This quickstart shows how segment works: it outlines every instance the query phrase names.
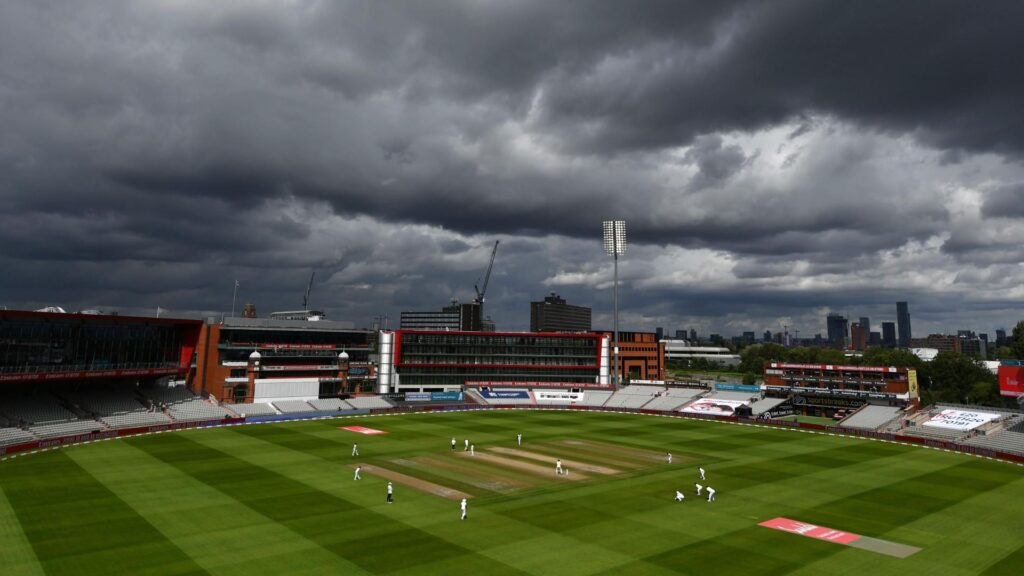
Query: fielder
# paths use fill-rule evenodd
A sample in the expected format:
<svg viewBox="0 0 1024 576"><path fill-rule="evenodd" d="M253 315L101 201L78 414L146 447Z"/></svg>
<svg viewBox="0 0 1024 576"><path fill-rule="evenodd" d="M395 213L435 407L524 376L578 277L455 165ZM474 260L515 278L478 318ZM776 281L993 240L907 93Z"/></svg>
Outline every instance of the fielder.
<svg viewBox="0 0 1024 576"><path fill-rule="evenodd" d="M355 468L354 480L360 480L361 478L360 474L361 468L360 466L357 466L356 470Z"/></svg>
<svg viewBox="0 0 1024 576"><path fill-rule="evenodd" d="M708 485L707 490L708 497L706 501L711 502L715 500L715 496L716 490Z"/></svg>
<svg viewBox="0 0 1024 576"><path fill-rule="evenodd" d="M454 451L456 448L456 439L453 437L452 436L451 443L451 451Z"/></svg>
<svg viewBox="0 0 1024 576"><path fill-rule="evenodd" d="M702 481L706 480L705 475L705 470L701 467L698 468L700 478Z"/></svg>
<svg viewBox="0 0 1024 576"><path fill-rule="evenodd" d="M685 498L684 494L681 491L677 490L676 493L675 497L675 501L679 502L683 502Z"/></svg>
<svg viewBox="0 0 1024 576"><path fill-rule="evenodd" d="M517 436L517 445L521 447L522 443L522 433L518 433Z"/></svg>
<svg viewBox="0 0 1024 576"><path fill-rule="evenodd" d="M667 453L667 462L668 464L672 464L672 455L671 453Z"/></svg>
<svg viewBox="0 0 1024 576"><path fill-rule="evenodd" d="M696 489L696 494L697 496L701 496L701 493L704 487L701 484L697 483L696 485L695 483Z"/></svg>
<svg viewBox="0 0 1024 576"><path fill-rule="evenodd" d="M466 439L464 441L465 448L464 446L464 451L468 451L469 449L469 441L470 440Z"/></svg>
<svg viewBox="0 0 1024 576"><path fill-rule="evenodd" d="M354 442L352 449L352 456L358 456L359 454L358 449L358 445L355 443Z"/></svg>
<svg viewBox="0 0 1024 576"><path fill-rule="evenodd" d="M470 444L470 454L471 456L475 456L475 445Z"/></svg>
<svg viewBox="0 0 1024 576"><path fill-rule="evenodd" d="M560 459L557 459L556 462L555 471L556 475L561 475L564 473Z"/></svg>
<svg viewBox="0 0 1024 576"><path fill-rule="evenodd" d="M463 498L461 501L460 505L461 509L461 520L465 520L467 517L467 499Z"/></svg>
<svg viewBox="0 0 1024 576"><path fill-rule="evenodd" d="M388 504L393 503L393 487L392 482L389 481L387 485L387 502Z"/></svg>

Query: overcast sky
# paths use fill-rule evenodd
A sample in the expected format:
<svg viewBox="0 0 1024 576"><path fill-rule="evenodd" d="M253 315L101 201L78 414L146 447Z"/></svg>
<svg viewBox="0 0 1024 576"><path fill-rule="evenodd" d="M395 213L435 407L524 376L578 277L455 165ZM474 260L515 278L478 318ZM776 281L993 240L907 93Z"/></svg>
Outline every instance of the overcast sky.
<svg viewBox="0 0 1024 576"><path fill-rule="evenodd" d="M530 302L556 290L572 303L593 306L595 326L611 326L611 261L600 249L601 220L626 219L630 246L620 265L623 329L694 328L704 334L797 328L802 336L822 332L827 311L894 321L896 300L909 300L915 335L965 328L989 332L1024 319L1024 2L816 2L378 1L251 0L75 1L6 0L0 4L0 307L144 311L164 307L170 316L229 312L235 278L239 281L238 305L251 300L261 314L300 307L310 272L317 271L310 304L334 318L368 326L377 315L438 308L454 297L469 301L496 239L501 241L485 309L502 329L528 329Z"/></svg>

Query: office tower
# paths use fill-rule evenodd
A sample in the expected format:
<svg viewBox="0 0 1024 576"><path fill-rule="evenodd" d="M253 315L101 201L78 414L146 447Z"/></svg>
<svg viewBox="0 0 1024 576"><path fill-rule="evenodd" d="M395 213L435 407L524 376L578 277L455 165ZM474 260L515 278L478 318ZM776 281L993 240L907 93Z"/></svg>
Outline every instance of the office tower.
<svg viewBox="0 0 1024 576"><path fill-rule="evenodd" d="M908 348L912 337L912 332L911 327L910 316L907 302L897 302L898 345L901 348Z"/></svg>

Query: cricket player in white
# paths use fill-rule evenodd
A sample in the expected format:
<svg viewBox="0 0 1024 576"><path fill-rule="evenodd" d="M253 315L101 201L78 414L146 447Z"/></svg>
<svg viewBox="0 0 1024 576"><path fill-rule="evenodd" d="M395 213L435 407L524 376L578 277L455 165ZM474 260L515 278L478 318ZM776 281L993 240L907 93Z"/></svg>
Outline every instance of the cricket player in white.
<svg viewBox="0 0 1024 576"><path fill-rule="evenodd" d="M358 445L355 443L354 442L352 449L352 456L358 456L359 454L358 449Z"/></svg>
<svg viewBox="0 0 1024 576"><path fill-rule="evenodd" d="M357 466L356 470L355 468L354 480L360 480L361 478L360 474L361 468L362 467Z"/></svg>
<svg viewBox="0 0 1024 576"><path fill-rule="evenodd" d="M680 502L684 501L685 497L683 493L682 492L677 490L676 492L675 501Z"/></svg>
<svg viewBox="0 0 1024 576"><path fill-rule="evenodd" d="M517 436L517 445L521 447L522 443L522 433L518 433Z"/></svg>
<svg viewBox="0 0 1024 576"><path fill-rule="evenodd" d="M708 485L707 490L708 497L707 500L709 502L714 501L715 497L716 490Z"/></svg>
<svg viewBox="0 0 1024 576"><path fill-rule="evenodd" d="M451 443L451 449L453 452L456 448L456 439L453 437L452 436Z"/></svg>
<svg viewBox="0 0 1024 576"><path fill-rule="evenodd" d="M461 509L461 520L465 520L467 517L467 499L463 498L461 501L460 505Z"/></svg>
<svg viewBox="0 0 1024 576"><path fill-rule="evenodd" d="M464 446L464 451L468 451L469 449L469 441L470 440L466 439L464 441L465 448Z"/></svg>
<svg viewBox="0 0 1024 576"><path fill-rule="evenodd" d="M387 502L388 504L393 503L393 486L391 482L388 482L387 489Z"/></svg>
<svg viewBox="0 0 1024 576"><path fill-rule="evenodd" d="M556 459L556 465L555 469L556 475L560 475L563 474L563 470L562 466L561 461L559 458L557 461Z"/></svg>
<svg viewBox="0 0 1024 576"><path fill-rule="evenodd" d="M670 464L672 463L672 455L671 453L667 453L667 463Z"/></svg>
<svg viewBox="0 0 1024 576"><path fill-rule="evenodd" d="M701 496L701 493L704 487L700 484L698 483L694 485L696 486L696 492L697 496Z"/></svg>
<svg viewBox="0 0 1024 576"><path fill-rule="evenodd" d="M700 477L701 481L706 480L705 475L705 470L701 467L698 468Z"/></svg>
<svg viewBox="0 0 1024 576"><path fill-rule="evenodd" d="M470 454L471 456L475 456L475 445L470 444Z"/></svg>

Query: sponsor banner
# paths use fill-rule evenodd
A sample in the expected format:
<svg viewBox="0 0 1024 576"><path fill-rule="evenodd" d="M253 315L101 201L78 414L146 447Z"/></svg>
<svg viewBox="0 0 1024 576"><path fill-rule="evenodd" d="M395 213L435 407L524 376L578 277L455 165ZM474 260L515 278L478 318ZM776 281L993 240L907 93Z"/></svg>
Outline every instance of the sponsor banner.
<svg viewBox="0 0 1024 576"><path fill-rule="evenodd" d="M630 382L632 384L655 385L665 385L665 380L651 380L635 379L631 379Z"/></svg>
<svg viewBox="0 0 1024 576"><path fill-rule="evenodd" d="M463 401L463 392L459 391L446 391L444 392L431 392L430 395L432 401Z"/></svg>
<svg viewBox="0 0 1024 576"><path fill-rule="evenodd" d="M793 406L787 402L770 409L759 416L760 419L773 419L797 414L797 412Z"/></svg>
<svg viewBox="0 0 1024 576"><path fill-rule="evenodd" d="M908 389L909 397L914 398L919 398L919 386L917 377L917 373L915 369L909 369L907 381L908 381Z"/></svg>
<svg viewBox="0 0 1024 576"><path fill-rule="evenodd" d="M584 393L574 392L550 391L535 391L534 394L538 401L553 401L562 400L570 402L577 402L582 401L584 397Z"/></svg>
<svg viewBox="0 0 1024 576"><path fill-rule="evenodd" d="M680 412L698 414L719 415L732 416L737 408L747 404L747 402L735 400L731 400L711 398L705 398L696 401L681 409Z"/></svg>
<svg viewBox="0 0 1024 576"><path fill-rule="evenodd" d="M369 435L380 435L387 434L387 432L371 428L360 426L347 426L345 427L340 427L339 429L355 432L360 434Z"/></svg>
<svg viewBox="0 0 1024 576"><path fill-rule="evenodd" d="M864 400L857 398L826 396L805 394L793 395L792 404L796 406L814 406L832 408L843 408L845 409L858 408L864 404ZM872 395L864 393L867 397ZM882 398L886 395L878 395Z"/></svg>
<svg viewBox="0 0 1024 576"><path fill-rule="evenodd" d="M407 401L415 402L424 401L431 401L431 393L427 392L406 392L403 398Z"/></svg>
<svg viewBox="0 0 1024 576"><path fill-rule="evenodd" d="M491 399L529 399L530 397L529 392L525 390L501 391L481 390L480 393L484 398Z"/></svg>
<svg viewBox="0 0 1024 576"><path fill-rule="evenodd" d="M826 541L844 544L849 544L860 539L860 535L806 523L782 517L778 517L758 524L761 526Z"/></svg>
<svg viewBox="0 0 1024 576"><path fill-rule="evenodd" d="M144 369L99 370L39 373L28 373L0 374L0 382L13 381L43 381L88 378L109 378L139 376L171 375L184 373L186 369L175 367L173 368Z"/></svg>
<svg viewBox="0 0 1024 576"><path fill-rule="evenodd" d="M721 383L714 383L714 389L722 391L737 391L744 392L759 393L761 390L760 386L754 385L733 384Z"/></svg>
<svg viewBox="0 0 1024 576"><path fill-rule="evenodd" d="M608 389L611 385L597 385L593 383L569 382L510 381L466 381L465 385L471 387L485 387L532 388L589 388Z"/></svg>
<svg viewBox="0 0 1024 576"><path fill-rule="evenodd" d="M978 412L948 409L942 411L923 423L926 426L964 431L970 430L988 422L998 419L999 415L994 413Z"/></svg>
<svg viewBox="0 0 1024 576"><path fill-rule="evenodd" d="M1000 392L1001 396L1014 397L1024 396L1024 366L1016 365L1010 365L1005 363L999 366L998 375Z"/></svg>
<svg viewBox="0 0 1024 576"><path fill-rule="evenodd" d="M262 372L279 371L306 370L329 370L336 371L339 369L337 365L268 365L264 364L260 366Z"/></svg>
<svg viewBox="0 0 1024 576"><path fill-rule="evenodd" d="M829 371L848 371L871 372L884 372L895 373L899 370L894 367L858 366L835 365L802 364L786 363L770 363L771 368L786 369L818 370Z"/></svg>

